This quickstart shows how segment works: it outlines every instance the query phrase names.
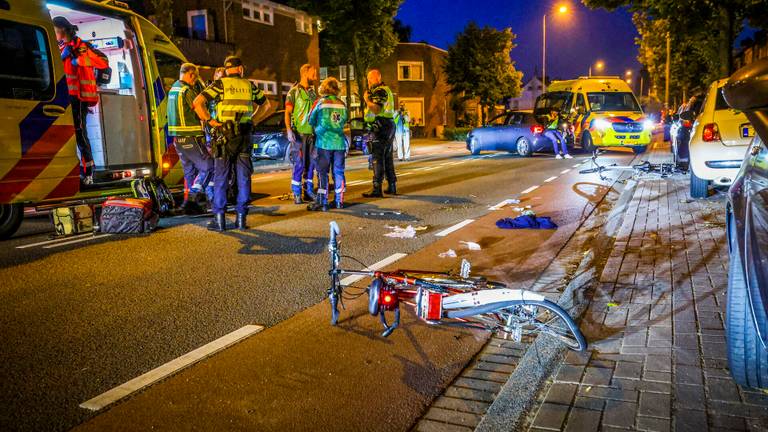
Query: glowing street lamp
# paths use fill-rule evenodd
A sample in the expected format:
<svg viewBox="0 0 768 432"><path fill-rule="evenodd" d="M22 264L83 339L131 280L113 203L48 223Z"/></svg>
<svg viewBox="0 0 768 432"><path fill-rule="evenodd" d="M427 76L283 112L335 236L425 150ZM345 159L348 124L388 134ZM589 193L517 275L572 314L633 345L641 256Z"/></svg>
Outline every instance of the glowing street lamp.
<svg viewBox="0 0 768 432"><path fill-rule="evenodd" d="M596 72L601 72L604 68L605 65L603 61L598 60L594 65ZM592 65L590 65L588 73L589 76L592 76Z"/></svg>
<svg viewBox="0 0 768 432"><path fill-rule="evenodd" d="M546 13L542 17L542 32L543 36L542 49L542 87L543 91L546 91ZM569 10L567 5L563 4L556 8L556 9L559 14L566 14Z"/></svg>

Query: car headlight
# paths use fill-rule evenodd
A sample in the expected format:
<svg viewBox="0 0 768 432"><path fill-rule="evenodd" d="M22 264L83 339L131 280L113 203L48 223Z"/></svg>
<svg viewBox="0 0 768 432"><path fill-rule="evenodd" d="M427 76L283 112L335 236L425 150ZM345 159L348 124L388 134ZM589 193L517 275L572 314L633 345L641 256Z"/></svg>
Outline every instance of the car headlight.
<svg viewBox="0 0 768 432"><path fill-rule="evenodd" d="M645 130L651 130L653 129L655 125L653 121L649 119L647 119L642 122L644 131Z"/></svg>
<svg viewBox="0 0 768 432"><path fill-rule="evenodd" d="M601 118L594 120L594 127L599 130L602 131L609 128L611 124L608 120Z"/></svg>

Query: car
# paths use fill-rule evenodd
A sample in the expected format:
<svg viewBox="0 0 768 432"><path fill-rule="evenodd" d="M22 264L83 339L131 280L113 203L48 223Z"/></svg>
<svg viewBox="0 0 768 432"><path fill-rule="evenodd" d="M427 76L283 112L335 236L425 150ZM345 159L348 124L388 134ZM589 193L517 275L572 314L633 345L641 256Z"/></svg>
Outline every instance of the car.
<svg viewBox="0 0 768 432"><path fill-rule="evenodd" d="M768 389L768 145L768 59L762 59L744 67L733 74L724 87L724 98L731 107L742 111L755 128L756 135L749 146L739 170L727 194L726 222L730 261L729 266L726 311L726 332L728 365L731 375L740 386Z"/></svg>
<svg viewBox="0 0 768 432"><path fill-rule="evenodd" d="M694 119L701 109L703 99L697 98L694 102L691 107L677 114L672 115L669 131L671 145L670 150L673 155L673 160L680 168L687 169L689 161L689 151L690 135Z"/></svg>
<svg viewBox="0 0 768 432"><path fill-rule="evenodd" d="M696 118L692 128L689 147L690 183L690 195L694 198L703 198L708 196L710 183L719 186L730 186L738 172L746 150L754 134L754 130L743 112L733 109L726 103L721 90L726 83L727 79L721 79L712 83L709 87L702 105L702 110Z"/></svg>
<svg viewBox="0 0 768 432"><path fill-rule="evenodd" d="M252 142L253 146L252 157L255 160L269 160L288 161L288 150L290 143L286 134L286 130L284 118L285 110L278 110L265 118L254 126L252 133Z"/></svg>
<svg viewBox="0 0 768 432"><path fill-rule="evenodd" d="M618 76L583 76L576 79L552 82L547 88L547 92L537 98L533 112L537 119L549 114L553 111L560 113L561 117L572 119L576 142L586 151L591 152L600 147L621 147L630 148L637 154L644 153L650 142L655 123L643 111L628 84Z"/></svg>
<svg viewBox="0 0 768 432"><path fill-rule="evenodd" d="M543 124L535 119L533 113L522 111L510 111L498 115L492 118L482 127L473 129L467 136L466 143L468 151L475 156L482 151L492 151L497 150L515 152L522 156L530 156L535 152L547 150L553 152L553 144L551 140L543 135L545 128Z"/></svg>

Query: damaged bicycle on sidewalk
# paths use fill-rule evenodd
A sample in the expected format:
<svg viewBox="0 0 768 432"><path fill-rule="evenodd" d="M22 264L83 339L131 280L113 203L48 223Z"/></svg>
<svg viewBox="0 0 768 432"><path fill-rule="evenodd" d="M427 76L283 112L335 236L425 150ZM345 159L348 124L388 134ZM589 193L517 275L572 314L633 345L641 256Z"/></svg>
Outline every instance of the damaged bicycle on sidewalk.
<svg viewBox="0 0 768 432"><path fill-rule="evenodd" d="M598 162L598 158L603 152L599 150L595 150L590 160L592 164L591 168L579 170L579 174L588 174L597 173L602 181L609 180L605 173L612 172L622 173L623 172L629 172L635 175L653 175L662 178L666 178L675 174L684 174L686 171L680 169L676 164L671 162L667 163L653 163L646 161L637 164L627 165L620 165L616 164L602 165Z"/></svg>
<svg viewBox="0 0 768 432"><path fill-rule="evenodd" d="M329 246L331 286L327 292L332 310L331 324L336 325L340 316L339 305L344 309L344 300L351 300L368 294L368 312L374 316L378 316L384 328L382 336L387 338L400 324L400 304L412 307L417 317L428 324L454 326L494 332L505 338L520 342L524 336L542 333L552 336L572 350L585 351L587 347L586 340L576 323L564 309L540 294L525 290L508 288L500 283L489 281L482 277L470 277L470 264L464 259L459 275L413 270L378 271L372 270L353 257L342 255L340 247L340 230L337 222L331 222ZM367 288L341 284L343 275L370 277L371 281ZM340 268L341 258L350 258L365 268L361 270L351 270ZM386 312L391 312L393 316L391 324L387 319Z"/></svg>

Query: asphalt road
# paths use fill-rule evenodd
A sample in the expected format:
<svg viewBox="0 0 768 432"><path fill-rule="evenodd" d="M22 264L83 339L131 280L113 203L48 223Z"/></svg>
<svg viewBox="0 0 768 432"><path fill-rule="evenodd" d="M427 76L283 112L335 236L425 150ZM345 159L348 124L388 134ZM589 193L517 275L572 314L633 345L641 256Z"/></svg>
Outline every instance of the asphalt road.
<svg viewBox="0 0 768 432"><path fill-rule="evenodd" d="M469 156L461 144L447 144L418 160L398 165L400 196L369 200L359 195L369 187L370 174L362 159L349 163L347 209L315 214L280 198L289 188L288 172L260 174L254 177L254 191L258 194L248 221L252 229L245 232L210 233L205 228L205 217L180 217L163 219L160 230L150 235L134 237L109 236L70 244L47 243L45 221L27 222L18 236L0 247L0 324L3 334L0 404L0 430L61 430L73 427L94 414L77 406L86 400L249 323L270 327L323 300L327 270L326 247L328 222L335 219L343 227L345 252L371 264L396 252L413 253L435 241L435 232L487 213L490 206L572 169L579 160L557 160L545 155L524 159L503 153ZM427 227L414 239L396 239L385 237L390 225ZM559 200L560 191L540 198ZM568 187L561 194L575 193Z"/></svg>

